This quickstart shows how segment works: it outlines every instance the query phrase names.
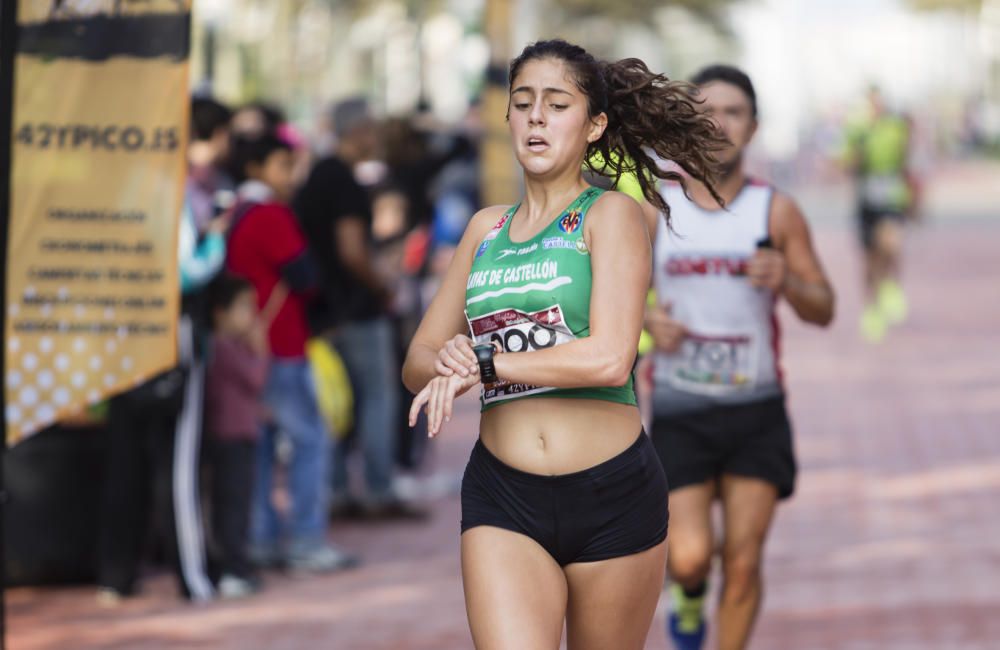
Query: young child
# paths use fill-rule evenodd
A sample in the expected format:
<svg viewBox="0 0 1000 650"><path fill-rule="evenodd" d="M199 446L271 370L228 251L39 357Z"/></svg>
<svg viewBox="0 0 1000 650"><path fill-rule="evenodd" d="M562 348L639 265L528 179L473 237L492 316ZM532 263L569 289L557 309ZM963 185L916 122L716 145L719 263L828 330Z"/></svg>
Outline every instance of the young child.
<svg viewBox="0 0 1000 650"><path fill-rule="evenodd" d="M249 280L257 290L262 322L266 323L270 362L264 397L270 419L259 442L251 535L251 557L258 566L283 565L296 571L330 572L356 565L358 558L331 545L326 538L329 459L328 434L318 406L316 391L305 349L310 332L307 314L309 303L317 288L317 276L304 234L288 202L294 188L293 163L289 145L272 135L234 145L234 164L242 181L228 241L226 269ZM279 516L272 501L276 441L280 432L292 443L292 458L288 466L289 516Z"/></svg>
<svg viewBox="0 0 1000 650"><path fill-rule="evenodd" d="M268 374L268 351L264 330L258 317L257 294L251 282L233 275L223 274L213 284L210 295L214 335L211 356L207 367L205 425L211 447L213 471L212 510L213 528L221 553L221 578L217 589L223 598L243 597L256 591L258 584L248 557L249 526L256 462L256 453L263 412L262 397Z"/></svg>

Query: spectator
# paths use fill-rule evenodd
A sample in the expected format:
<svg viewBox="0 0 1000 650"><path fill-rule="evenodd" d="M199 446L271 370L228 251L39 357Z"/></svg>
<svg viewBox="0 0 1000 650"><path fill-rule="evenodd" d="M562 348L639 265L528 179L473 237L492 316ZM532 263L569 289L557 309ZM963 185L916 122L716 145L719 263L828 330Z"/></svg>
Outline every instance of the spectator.
<svg viewBox="0 0 1000 650"><path fill-rule="evenodd" d="M393 479L400 399L399 372L393 326L387 314L391 295L374 265L370 198L354 177L354 167L375 156L376 132L365 99L353 99L337 104L332 115L338 143L335 154L317 163L295 202L315 255L321 261L324 310L318 313L313 325L326 334L342 356L354 390L356 409L356 434L364 453L367 493L360 503L349 494L345 443L339 442L335 451L332 481L334 515L361 513L374 517L410 516L418 513L393 494Z"/></svg>
<svg viewBox="0 0 1000 650"><path fill-rule="evenodd" d="M204 233L212 219L231 205L234 187L232 178L224 171L230 151L230 125L233 115L230 109L217 101L207 98L197 98L192 101L191 114L191 142L188 148L188 176L186 186L185 202L189 209L198 235Z"/></svg>
<svg viewBox="0 0 1000 650"><path fill-rule="evenodd" d="M257 101L245 105L238 109L233 117L233 132L236 137L245 140L254 140L264 136L276 136L291 147L294 159L293 176L296 186L300 186L307 176L311 163L311 153L307 142L293 125L287 121L285 114L277 105L261 101ZM240 176L241 172L234 169L233 176Z"/></svg>
<svg viewBox="0 0 1000 650"><path fill-rule="evenodd" d="M256 447L260 437L263 392L267 378L267 342L262 324L258 319L256 290L244 279L226 273L213 284L210 298L213 326L212 350L207 371L205 422L209 437L212 463L212 511L213 533L219 547L221 575L218 587L222 598L243 597L257 591L259 584L247 556L249 541L249 521L255 469Z"/></svg>
<svg viewBox="0 0 1000 650"><path fill-rule="evenodd" d="M416 126L419 118L409 119L392 118L383 124L384 157L392 183L399 188L407 198L407 229L431 224L434 210L431 193L434 183L446 168L453 163L460 163L461 168L475 167L475 147L470 137L457 131L447 132L439 126L424 120L425 128L421 129Z"/></svg>
<svg viewBox="0 0 1000 650"><path fill-rule="evenodd" d="M292 568L314 571L336 570L356 563L355 558L330 546L325 539L326 496L329 458L328 437L319 409L305 348L309 332L306 313L307 299L316 284L304 237L287 202L293 188L291 147L272 135L238 145L237 161L246 180L239 188L239 202L230 235L228 270L251 281L257 291L262 320L267 323L271 360L264 400L271 413L274 425L265 428L258 448L257 473L252 520L252 559L263 566L286 561ZM291 501L289 543L285 549L281 544L281 525L271 499L276 438L278 430L287 435L294 449L288 477Z"/></svg>
<svg viewBox="0 0 1000 650"><path fill-rule="evenodd" d="M382 138L387 175L375 197L373 212L376 258L381 268L390 268L391 272L383 275L393 292L392 317L395 333L397 359L402 358L423 313L423 286L434 263L445 256L438 249L445 247L447 242L433 240L446 234L445 221L459 222L452 226L457 241L475 210L475 205L468 197L455 191L471 170L473 187L478 182L473 141L464 133L445 129L433 122L428 113L408 119L391 118L382 125ZM423 462L427 438L422 419L414 428L408 426L406 414L401 412L398 419L396 461L402 468L413 469ZM406 393L398 372L400 396Z"/></svg>
<svg viewBox="0 0 1000 650"><path fill-rule="evenodd" d="M281 109L274 105L260 101L247 104L237 109L233 117L233 132L236 137L246 141L252 141L268 135L275 136L279 135L278 130L285 121L285 117Z"/></svg>

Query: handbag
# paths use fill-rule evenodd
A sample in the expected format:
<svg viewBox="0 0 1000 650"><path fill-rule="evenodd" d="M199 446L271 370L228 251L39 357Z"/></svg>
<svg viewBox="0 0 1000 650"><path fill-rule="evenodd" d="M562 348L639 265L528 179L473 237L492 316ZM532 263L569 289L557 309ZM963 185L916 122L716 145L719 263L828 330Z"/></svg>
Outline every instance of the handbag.
<svg viewBox="0 0 1000 650"><path fill-rule="evenodd" d="M321 337L308 340L306 351L317 392L317 399L321 414L328 429L335 439L342 440L348 436L354 424L354 396L348 373L341 357L334 347Z"/></svg>

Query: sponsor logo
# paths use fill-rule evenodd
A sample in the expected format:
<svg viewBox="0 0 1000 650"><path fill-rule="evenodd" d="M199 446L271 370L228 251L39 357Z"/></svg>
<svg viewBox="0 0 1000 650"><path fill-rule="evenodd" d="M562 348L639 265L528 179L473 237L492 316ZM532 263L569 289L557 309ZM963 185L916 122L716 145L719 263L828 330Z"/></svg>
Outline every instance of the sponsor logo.
<svg viewBox="0 0 1000 650"><path fill-rule="evenodd" d="M544 250L559 249L574 250L581 254L589 254L589 249L582 237L574 240L567 239L560 237L547 238L542 240L542 246Z"/></svg>
<svg viewBox="0 0 1000 650"><path fill-rule="evenodd" d="M486 239L494 239L498 234L505 224L510 218L511 214L508 213L503 215L500 219L486 236Z"/></svg>
<svg viewBox="0 0 1000 650"><path fill-rule="evenodd" d="M559 274L558 267L558 262L550 260L487 270L475 271L471 272L467 284L467 289L473 289L488 286L501 286L514 283L547 281L556 279Z"/></svg>
<svg viewBox="0 0 1000 650"><path fill-rule="evenodd" d="M496 259L500 260L512 255L519 256L532 253L538 249L538 244L535 243L530 246L523 247L518 249L512 248L505 248L497 255Z"/></svg>
<svg viewBox="0 0 1000 650"><path fill-rule="evenodd" d="M550 238L542 239L542 245L544 250L557 249L571 249L575 247L571 241L558 237L554 237Z"/></svg>
<svg viewBox="0 0 1000 650"><path fill-rule="evenodd" d="M495 239L507 221L510 219L511 215L508 213L503 215L499 221L495 225L486 235L483 240L475 255L476 259L483 255L489 246L489 242Z"/></svg>
<svg viewBox="0 0 1000 650"><path fill-rule="evenodd" d="M559 229L568 234L574 233L579 227L582 221L582 216L579 210L572 210L561 218L559 222Z"/></svg>
<svg viewBox="0 0 1000 650"><path fill-rule="evenodd" d="M719 275L742 276L747 274L748 258L741 256L722 257L692 256L674 256L667 261L665 267L667 275L672 276L713 275Z"/></svg>

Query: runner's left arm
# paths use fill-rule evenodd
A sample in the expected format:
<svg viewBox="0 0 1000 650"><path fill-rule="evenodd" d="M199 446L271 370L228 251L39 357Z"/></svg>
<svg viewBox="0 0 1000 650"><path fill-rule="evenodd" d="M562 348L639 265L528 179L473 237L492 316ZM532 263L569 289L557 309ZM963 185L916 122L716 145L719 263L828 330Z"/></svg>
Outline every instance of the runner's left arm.
<svg viewBox="0 0 1000 650"><path fill-rule="evenodd" d="M802 212L790 197L776 192L772 204L770 218L770 236L776 247L759 249L750 263L749 273L751 281L760 286L767 286L784 297L803 321L823 326L829 325L834 316L835 294L813 246L809 226Z"/></svg>
<svg viewBox="0 0 1000 650"><path fill-rule="evenodd" d="M628 381L635 360L651 273L651 250L647 225L640 207L632 198L618 192L607 192L589 210L584 228L590 235L587 242L591 255L590 335L561 345L525 353L506 353L497 355L494 360L497 376L510 382L564 388L624 385Z"/></svg>

